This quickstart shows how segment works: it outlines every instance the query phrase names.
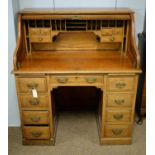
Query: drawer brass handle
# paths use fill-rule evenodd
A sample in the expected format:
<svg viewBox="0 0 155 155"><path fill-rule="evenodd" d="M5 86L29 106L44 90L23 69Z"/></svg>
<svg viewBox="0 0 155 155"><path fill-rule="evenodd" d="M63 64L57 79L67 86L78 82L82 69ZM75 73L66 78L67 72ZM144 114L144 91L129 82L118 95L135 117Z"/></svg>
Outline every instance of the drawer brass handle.
<svg viewBox="0 0 155 155"><path fill-rule="evenodd" d="M38 86L38 84L34 83L29 83L31 84L27 84L27 87L31 89L36 89Z"/></svg>
<svg viewBox="0 0 155 155"><path fill-rule="evenodd" d="M113 42L114 41L114 37L110 37L110 41Z"/></svg>
<svg viewBox="0 0 155 155"><path fill-rule="evenodd" d="M125 87L126 85L126 83L122 82L118 82L120 83L116 83L116 87L120 89Z"/></svg>
<svg viewBox="0 0 155 155"><path fill-rule="evenodd" d="M68 78L67 78L61 77L63 78L59 78L56 80L60 83L66 83L68 80Z"/></svg>
<svg viewBox="0 0 155 155"><path fill-rule="evenodd" d="M123 118L123 114L115 114L114 113L113 118L117 120L121 120Z"/></svg>
<svg viewBox="0 0 155 155"><path fill-rule="evenodd" d="M120 135L121 134L123 130L121 129L112 129L112 133L115 135Z"/></svg>
<svg viewBox="0 0 155 155"><path fill-rule="evenodd" d="M43 41L43 38L39 38L39 41Z"/></svg>
<svg viewBox="0 0 155 155"><path fill-rule="evenodd" d="M40 117L31 117L31 120L34 122L39 122L40 121Z"/></svg>
<svg viewBox="0 0 155 155"><path fill-rule="evenodd" d="M121 105L125 103L125 100L123 99L121 100L117 99L119 100L114 100L114 101L117 105Z"/></svg>
<svg viewBox="0 0 155 155"><path fill-rule="evenodd" d="M89 83L95 83L96 82L96 78L86 78L86 81Z"/></svg>
<svg viewBox="0 0 155 155"><path fill-rule="evenodd" d="M31 132L32 136L36 137L37 138L41 136L42 134L42 132Z"/></svg>
<svg viewBox="0 0 155 155"><path fill-rule="evenodd" d="M29 103L32 105L38 105L39 104L39 100L37 98L33 98L29 100Z"/></svg>

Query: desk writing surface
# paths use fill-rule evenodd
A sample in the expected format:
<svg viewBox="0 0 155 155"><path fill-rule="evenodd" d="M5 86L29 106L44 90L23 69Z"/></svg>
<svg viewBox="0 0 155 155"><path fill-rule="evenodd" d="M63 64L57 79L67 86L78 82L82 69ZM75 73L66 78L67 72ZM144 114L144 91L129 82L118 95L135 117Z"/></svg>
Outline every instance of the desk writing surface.
<svg viewBox="0 0 155 155"><path fill-rule="evenodd" d="M37 72L54 73L61 72L59 73L72 72L82 72L86 73L87 71L90 73L97 72L101 73L103 72L112 71L114 72L119 70L127 72L130 71L136 71L134 68L132 70L132 63L128 56L121 56L119 52L117 51L46 51L38 52L33 52L32 55L24 59L19 70L17 71L22 72ZM138 70L137 70L138 73L140 71Z"/></svg>

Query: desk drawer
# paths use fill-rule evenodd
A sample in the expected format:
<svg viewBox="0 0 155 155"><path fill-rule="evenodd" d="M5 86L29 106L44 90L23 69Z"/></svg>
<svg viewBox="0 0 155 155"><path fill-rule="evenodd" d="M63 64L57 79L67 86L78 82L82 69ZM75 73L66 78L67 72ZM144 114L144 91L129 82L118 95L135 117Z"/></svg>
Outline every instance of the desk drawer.
<svg viewBox="0 0 155 155"><path fill-rule="evenodd" d="M29 32L30 36L44 35L45 37L45 35L48 36L49 35L50 37L51 33L51 28L29 28Z"/></svg>
<svg viewBox="0 0 155 155"><path fill-rule="evenodd" d="M42 95L38 94L38 98L33 98L32 95L27 94L25 95L19 95L19 99L21 106L21 108L27 110L25 109L30 110L36 109L35 110L41 109L40 110L42 109L47 110L49 106L48 95Z"/></svg>
<svg viewBox="0 0 155 155"><path fill-rule="evenodd" d="M133 90L134 86L134 78L135 80L134 76L124 77L125 76L115 77L111 76L113 77L109 77L107 81L107 87L109 91L129 91Z"/></svg>
<svg viewBox="0 0 155 155"><path fill-rule="evenodd" d="M50 139L50 128L48 127L32 127L24 126L23 129L23 135L25 139Z"/></svg>
<svg viewBox="0 0 155 155"><path fill-rule="evenodd" d="M48 111L23 111L22 114L23 123L28 125L31 124L29 125L35 124L39 124L37 125L44 124L49 124L49 115Z"/></svg>
<svg viewBox="0 0 155 155"><path fill-rule="evenodd" d="M52 84L61 85L72 85L76 84L81 85L90 85L99 84L103 84L103 77L101 76L92 75L91 77L91 75L89 76L85 75L87 76L80 75L82 76L51 76L51 82Z"/></svg>
<svg viewBox="0 0 155 155"><path fill-rule="evenodd" d="M19 78L18 79L17 84L18 92L29 93L27 92L31 93L32 91L32 89L36 89L38 93L39 92L46 92L47 90L47 83L46 78L29 78L21 77Z"/></svg>
<svg viewBox="0 0 155 155"><path fill-rule="evenodd" d="M122 137L130 137L131 135L131 126L129 125L105 125L105 129L104 133L105 137L110 138L112 138L117 137L115 138Z"/></svg>
<svg viewBox="0 0 155 155"><path fill-rule="evenodd" d="M113 29L111 28L102 28L101 30L101 34L104 36L109 36L113 34Z"/></svg>
<svg viewBox="0 0 155 155"><path fill-rule="evenodd" d="M30 38L30 42L37 43L51 43L52 41L52 40L51 36L45 36L39 35L41 36L31 36Z"/></svg>
<svg viewBox="0 0 155 155"><path fill-rule="evenodd" d="M101 41L102 42L122 42L123 40L123 36L121 35L114 35L110 36L102 36Z"/></svg>
<svg viewBox="0 0 155 155"><path fill-rule="evenodd" d="M130 94L124 93L110 93L112 94L108 94L107 97L107 106L110 107L131 107L132 105L132 96L133 98L132 94L128 93Z"/></svg>
<svg viewBox="0 0 155 155"><path fill-rule="evenodd" d="M114 109L116 110L107 110L106 113L106 121L109 122L127 122L131 121L131 110L118 110Z"/></svg>

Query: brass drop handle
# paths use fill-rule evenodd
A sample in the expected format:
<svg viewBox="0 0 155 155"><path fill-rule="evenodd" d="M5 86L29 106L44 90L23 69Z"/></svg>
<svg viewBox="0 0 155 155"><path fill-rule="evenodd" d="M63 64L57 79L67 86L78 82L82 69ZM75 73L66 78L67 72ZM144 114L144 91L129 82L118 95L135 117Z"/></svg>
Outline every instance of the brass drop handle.
<svg viewBox="0 0 155 155"><path fill-rule="evenodd" d="M59 77L61 78L57 78L57 81L60 83L66 83L68 80L68 78L64 77Z"/></svg>
<svg viewBox="0 0 155 155"><path fill-rule="evenodd" d="M39 100L37 98L33 98L29 100L29 103L32 105L38 105L39 104Z"/></svg>
<svg viewBox="0 0 155 155"><path fill-rule="evenodd" d="M43 38L39 38L39 41L43 41Z"/></svg>
<svg viewBox="0 0 155 155"><path fill-rule="evenodd" d="M114 101L117 105L121 105L125 103L125 100L123 98L122 100L118 99L119 100L114 100Z"/></svg>
<svg viewBox="0 0 155 155"><path fill-rule="evenodd" d="M115 114L114 113L113 118L117 120L121 120L123 118L123 114Z"/></svg>
<svg viewBox="0 0 155 155"><path fill-rule="evenodd" d="M31 120L34 122L39 122L40 121L40 117L31 117Z"/></svg>
<svg viewBox="0 0 155 155"><path fill-rule="evenodd" d="M122 82L118 82L117 84L116 82L116 87L120 89L125 87L126 85L126 83Z"/></svg>
<svg viewBox="0 0 155 155"><path fill-rule="evenodd" d="M90 77L85 79L87 80L86 81L89 83L95 83L96 82L96 78Z"/></svg>
<svg viewBox="0 0 155 155"><path fill-rule="evenodd" d="M120 135L121 134L123 130L121 129L112 129L112 133L115 135Z"/></svg>
<svg viewBox="0 0 155 155"><path fill-rule="evenodd" d="M36 89L38 86L38 84L34 83L29 83L31 84L27 84L27 87L31 89Z"/></svg>
<svg viewBox="0 0 155 155"><path fill-rule="evenodd" d="M112 37L114 36L110 37L110 41L113 42L114 41L114 37Z"/></svg>
<svg viewBox="0 0 155 155"><path fill-rule="evenodd" d="M41 136L42 134L42 132L31 132L32 136L36 137L37 138Z"/></svg>

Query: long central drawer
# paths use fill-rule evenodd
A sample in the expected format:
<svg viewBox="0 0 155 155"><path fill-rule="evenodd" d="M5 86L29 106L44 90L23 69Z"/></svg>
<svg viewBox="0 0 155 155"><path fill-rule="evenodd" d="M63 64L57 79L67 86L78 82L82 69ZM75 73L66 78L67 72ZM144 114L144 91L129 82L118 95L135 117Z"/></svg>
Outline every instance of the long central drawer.
<svg viewBox="0 0 155 155"><path fill-rule="evenodd" d="M103 76L97 75L76 75L78 76L74 75L59 75L61 76L57 75L59 76L54 75L56 76L51 76L50 80L51 84L56 85L98 85L103 84Z"/></svg>

